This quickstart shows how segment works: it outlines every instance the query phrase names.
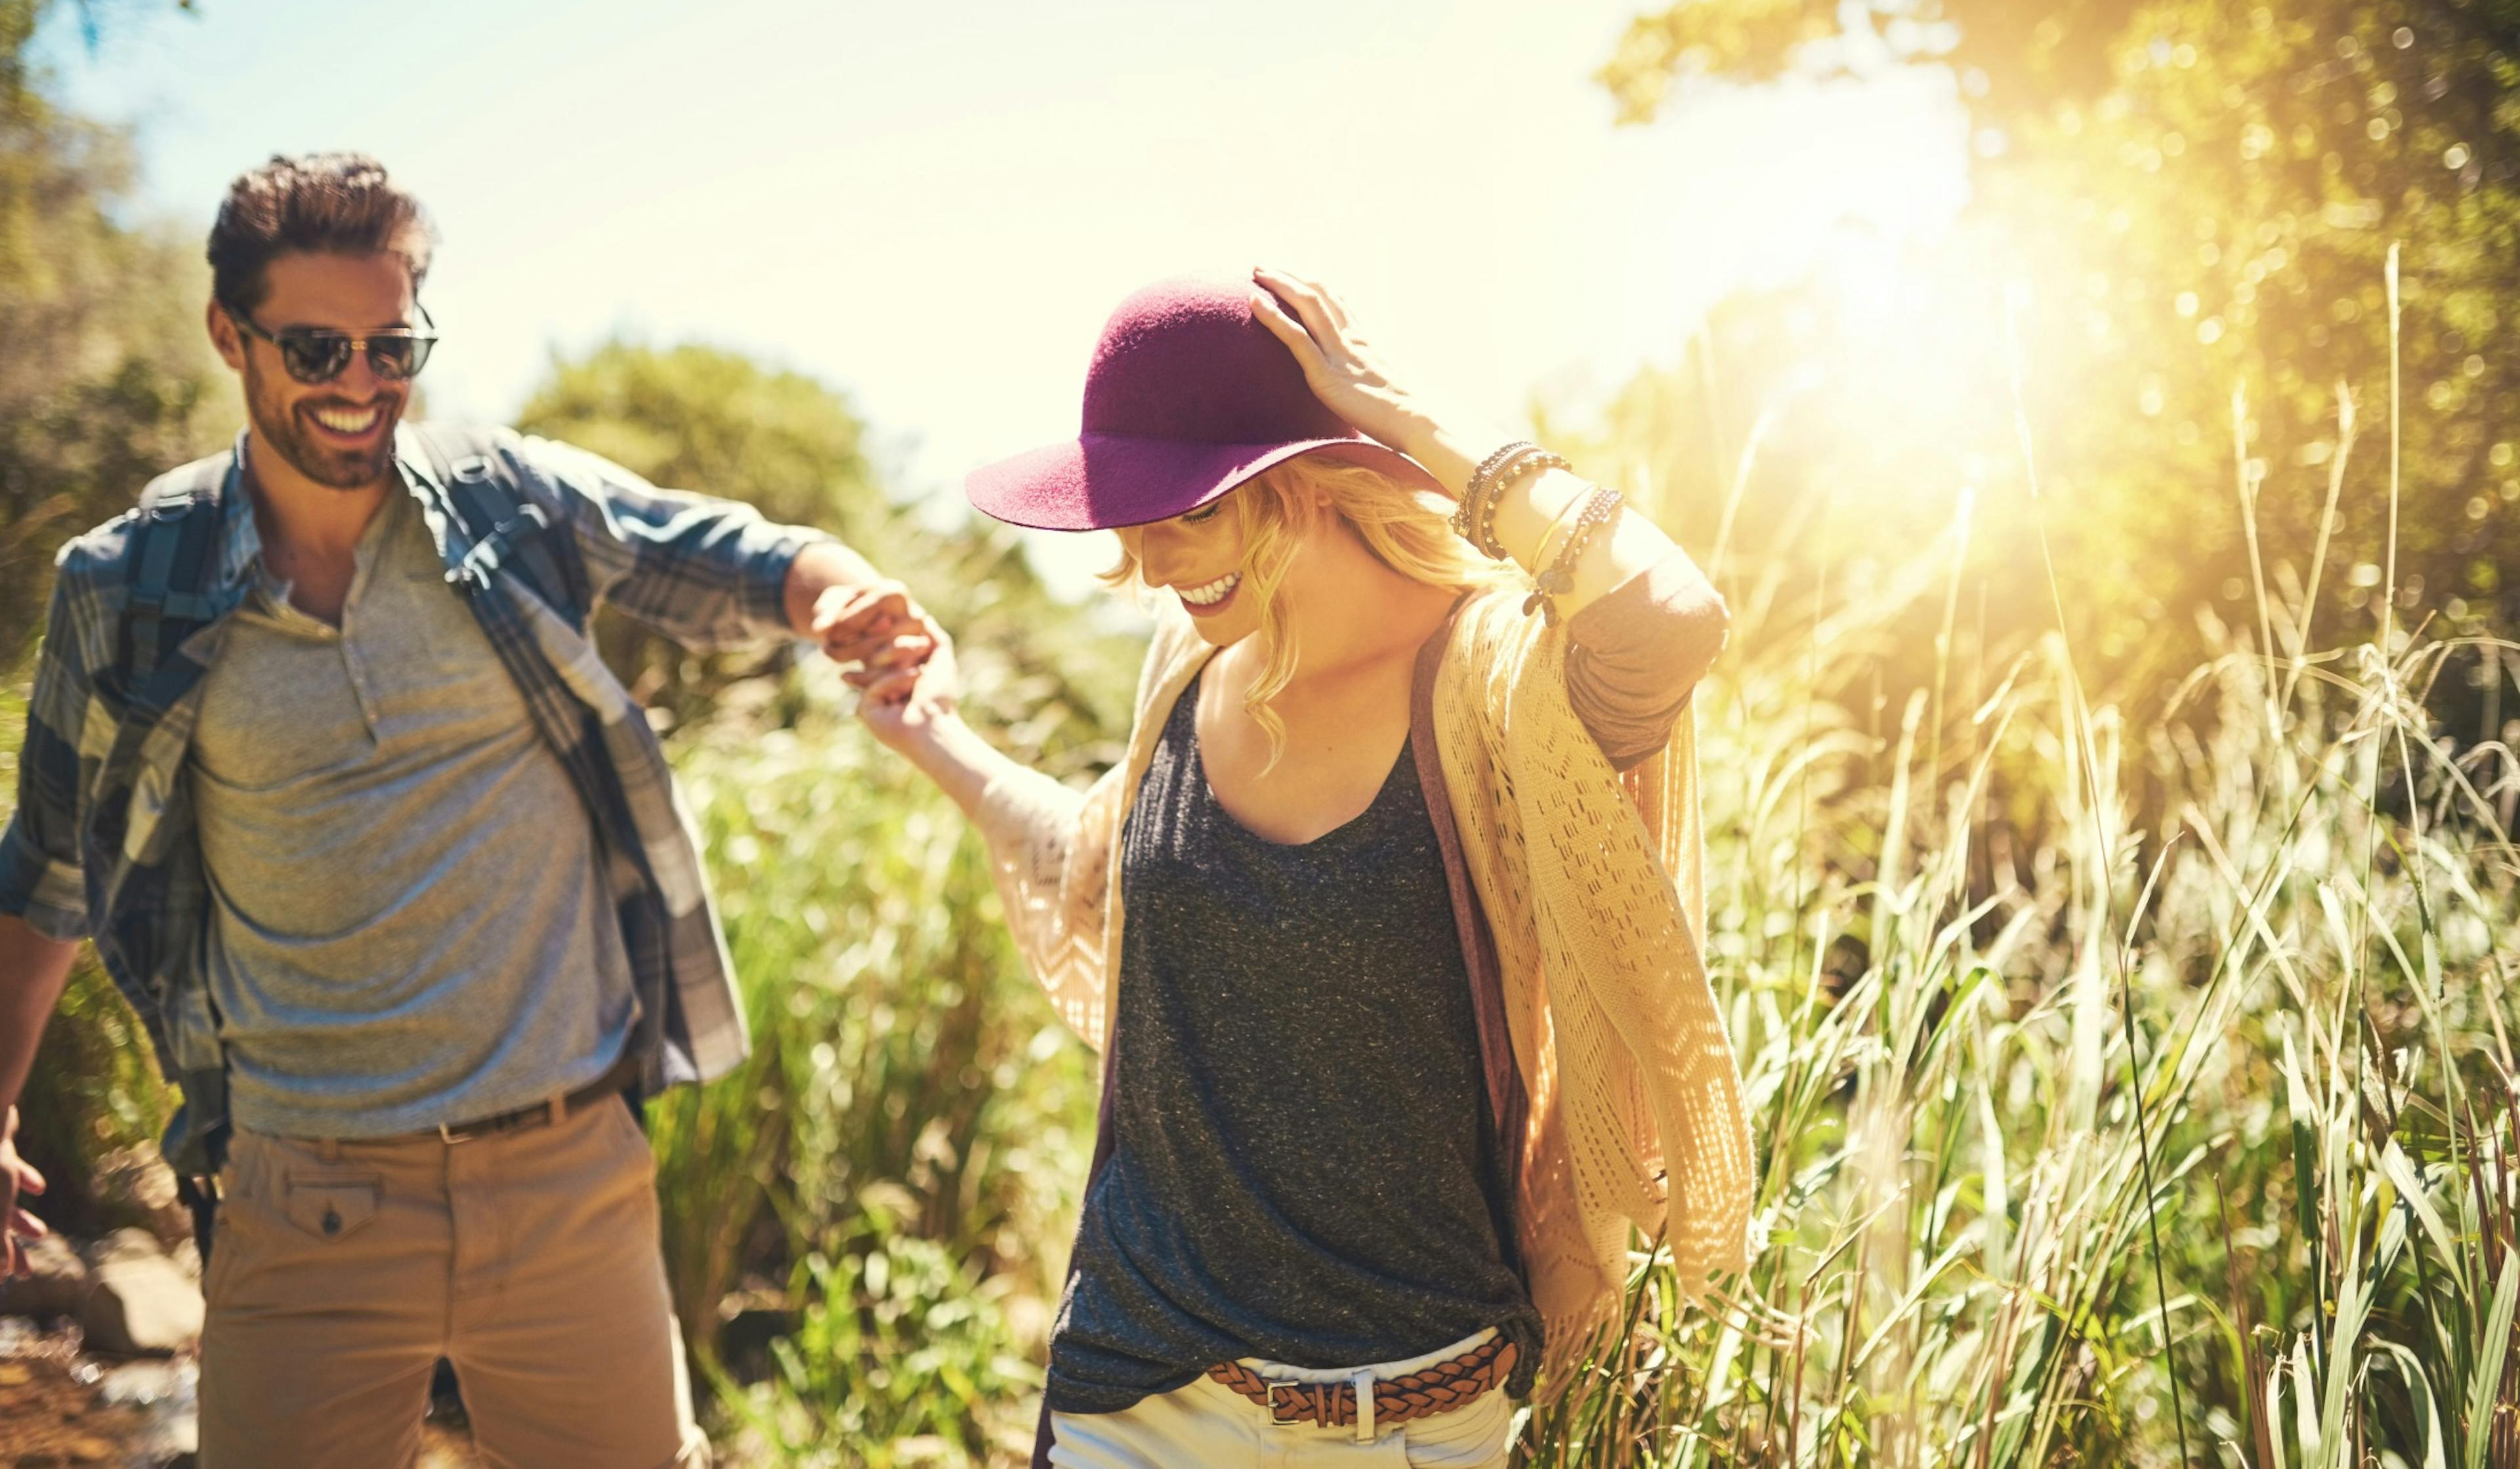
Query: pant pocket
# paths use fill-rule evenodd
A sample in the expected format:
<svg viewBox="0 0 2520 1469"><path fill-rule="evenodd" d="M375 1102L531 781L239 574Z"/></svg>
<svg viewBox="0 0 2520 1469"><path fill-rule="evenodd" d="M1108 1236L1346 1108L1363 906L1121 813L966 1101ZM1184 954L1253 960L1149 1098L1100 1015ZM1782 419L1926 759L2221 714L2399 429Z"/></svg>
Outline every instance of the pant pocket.
<svg viewBox="0 0 2520 1469"><path fill-rule="evenodd" d="M348 1237L374 1221L382 1202L382 1179L378 1175L292 1172L283 1175L279 1203L281 1213L292 1226L315 1239L330 1240Z"/></svg>

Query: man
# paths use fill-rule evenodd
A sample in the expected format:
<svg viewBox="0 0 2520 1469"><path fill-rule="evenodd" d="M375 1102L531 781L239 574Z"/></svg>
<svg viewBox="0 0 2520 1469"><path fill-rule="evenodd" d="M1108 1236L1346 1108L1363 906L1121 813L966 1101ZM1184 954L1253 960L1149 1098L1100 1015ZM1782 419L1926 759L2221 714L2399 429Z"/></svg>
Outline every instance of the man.
<svg viewBox="0 0 2520 1469"><path fill-rule="evenodd" d="M591 650L585 614L603 597L691 646L804 634L868 679L917 666L933 647L903 591L827 535L767 524L748 508L659 490L563 444L400 423L434 334L417 301L434 241L422 206L362 156L277 157L233 184L209 237L211 338L244 384L248 422L235 451L158 480L138 510L76 540L61 556L22 760L20 804L0 845L0 1103L8 1132L42 1029L85 936L142 1015L186 1100L165 1143L177 1172L217 1198L200 1389L204 1466L409 1464L436 1358L456 1363L483 1456L496 1465L648 1466L704 1461L661 1267L652 1156L624 1098L723 1073L747 1044L698 861L646 720ZM42 1186L0 1133L0 1270L33 1222L16 1199Z"/></svg>

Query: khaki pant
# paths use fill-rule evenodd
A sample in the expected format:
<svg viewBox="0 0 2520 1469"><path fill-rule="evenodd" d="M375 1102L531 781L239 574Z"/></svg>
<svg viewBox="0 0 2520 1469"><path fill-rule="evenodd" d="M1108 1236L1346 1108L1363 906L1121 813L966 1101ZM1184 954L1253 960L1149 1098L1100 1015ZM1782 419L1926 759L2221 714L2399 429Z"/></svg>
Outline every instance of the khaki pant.
<svg viewBox="0 0 2520 1469"><path fill-rule="evenodd" d="M1204 1375L1176 1391L1143 1400L1124 1411L1106 1414L1052 1414L1054 1469L1503 1469L1508 1461L1514 1407L1502 1390L1491 1390L1468 1405L1360 1437L1360 1430L1305 1424L1277 1426L1257 1404ZM1244 1361L1277 1381L1344 1382L1367 1370L1380 1380L1405 1375L1464 1352L1494 1333L1484 1331L1464 1341L1410 1360L1363 1368L1302 1369L1247 1358Z"/></svg>
<svg viewBox="0 0 2520 1469"><path fill-rule="evenodd" d="M204 1287L207 1307L200 1393L202 1469L394 1469L414 1462L434 1360L454 1361L482 1460L496 1469L646 1469L705 1464L708 1447L694 1424L688 1379L662 1269L652 1154L627 1106L608 1099L540 1127L451 1144L429 1135L375 1141L309 1141L238 1132L221 1179L223 1198Z"/></svg>

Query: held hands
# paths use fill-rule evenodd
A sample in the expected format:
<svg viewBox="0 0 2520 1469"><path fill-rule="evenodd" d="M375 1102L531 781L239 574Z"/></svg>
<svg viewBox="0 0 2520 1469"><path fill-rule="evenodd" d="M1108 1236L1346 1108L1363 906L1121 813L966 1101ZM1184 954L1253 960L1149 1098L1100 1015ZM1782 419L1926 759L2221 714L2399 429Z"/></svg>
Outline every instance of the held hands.
<svg viewBox="0 0 2520 1469"><path fill-rule="evenodd" d="M915 668L933 648L927 633L933 626L900 582L887 579L841 583L824 588L813 601L806 632L835 663L856 666L847 677L854 687L865 688L867 681L905 667Z"/></svg>
<svg viewBox="0 0 2520 1469"><path fill-rule="evenodd" d="M886 580L827 589L816 601L810 632L831 658L848 667L843 680L861 691L859 714L880 742L908 754L956 712L959 682L950 637L896 582Z"/></svg>
<svg viewBox="0 0 2520 1469"><path fill-rule="evenodd" d="M20 1195L40 1195L46 1189L43 1176L20 1157L14 1141L19 1123L18 1109L12 1105L0 1119L0 1280L30 1272L22 1245L49 1232L46 1224L19 1205Z"/></svg>
<svg viewBox="0 0 2520 1469"><path fill-rule="evenodd" d="M878 740L924 767L922 757L958 718L959 674L950 638L922 611L920 617L927 653L916 663L891 667L879 673L851 673L845 677L862 690L859 715Z"/></svg>

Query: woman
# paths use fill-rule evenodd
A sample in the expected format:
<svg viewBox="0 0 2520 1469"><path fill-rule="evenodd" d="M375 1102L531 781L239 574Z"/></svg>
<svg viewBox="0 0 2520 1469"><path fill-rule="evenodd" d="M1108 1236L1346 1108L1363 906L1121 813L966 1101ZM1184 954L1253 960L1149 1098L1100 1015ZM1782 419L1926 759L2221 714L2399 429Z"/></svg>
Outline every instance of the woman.
<svg viewBox="0 0 2520 1469"><path fill-rule="evenodd" d="M1689 1287L1740 1266L1752 1166L1733 1062L1700 963L1689 691L1722 645L1727 614L1706 578L1660 531L1528 444L1490 454L1387 379L1333 296L1307 282L1263 270L1250 285L1160 284L1130 298L1108 323L1087 378L1082 437L971 475L971 500L995 517L1041 528L1116 530L1126 555L1113 579L1164 591L1127 760L1083 795L1012 762L955 717L950 652L870 687L865 718L969 813L988 839L1018 946L1069 1023L1105 1052L1102 1128L1068 1286L1052 1339L1041 1462L1089 1469L1276 1463L1503 1464L1512 1410L1542 1365L1579 1354L1618 1299L1631 1224L1662 1230Z"/></svg>

